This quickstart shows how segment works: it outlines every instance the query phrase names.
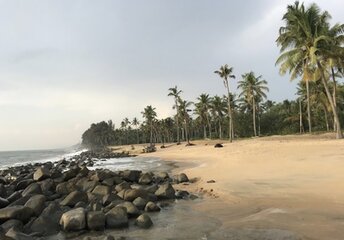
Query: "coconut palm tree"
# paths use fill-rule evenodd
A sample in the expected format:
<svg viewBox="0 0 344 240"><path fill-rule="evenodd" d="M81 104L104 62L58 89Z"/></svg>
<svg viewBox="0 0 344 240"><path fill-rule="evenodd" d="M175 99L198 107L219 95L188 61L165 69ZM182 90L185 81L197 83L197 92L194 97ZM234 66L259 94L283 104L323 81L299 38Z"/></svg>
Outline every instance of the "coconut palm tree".
<svg viewBox="0 0 344 240"><path fill-rule="evenodd" d="M287 7L287 11L283 18L285 26L281 27L277 41L278 44L281 48L281 54L275 63L280 65L280 73L285 74L288 70L291 75L291 80L301 75L303 80L308 81L314 80L320 77L333 113L336 124L337 138L342 138L341 128L336 107L334 103L333 98L328 86L328 80L325 75L326 65L325 63L328 56L333 55L343 54L343 47L338 47L336 52L331 51L331 47L333 47L333 36L330 35L329 31L330 27L329 23L330 15L326 11L322 12L316 4L312 4L307 8L302 4L301 5L298 1Z"/></svg>
<svg viewBox="0 0 344 240"><path fill-rule="evenodd" d="M137 144L139 144L139 131L138 127L140 124L139 120L135 117L134 117L132 121L132 124L135 128L136 133L137 137Z"/></svg>
<svg viewBox="0 0 344 240"><path fill-rule="evenodd" d="M174 97L175 104L174 104L173 108L177 109L176 110L176 118L177 136L177 144L180 144L180 136L179 119L179 110L178 101L182 92L182 90L178 90L177 86L173 87L175 88L169 88L169 91L168 96L170 96Z"/></svg>
<svg viewBox="0 0 344 240"><path fill-rule="evenodd" d="M269 90L267 86L267 82L266 80L262 80L262 76L260 76L256 77L253 71L250 72L242 75L242 80L238 82L238 88L242 89L241 90L239 97L243 97L252 109L253 123L254 136L257 136L256 119L256 112L258 108L259 110L259 103L262 99L266 98L266 96L265 92L268 92Z"/></svg>
<svg viewBox="0 0 344 240"><path fill-rule="evenodd" d="M224 85L227 91L227 97L229 124L229 138L231 143L233 138L234 137L233 120L231 104L230 97L231 94L230 89L229 80L230 78L235 79L235 75L232 74L233 70L233 67L229 67L226 63L225 65L221 66L219 70L214 71L215 74L217 74L223 79Z"/></svg>
<svg viewBox="0 0 344 240"><path fill-rule="evenodd" d="M215 120L218 124L218 129L219 135L218 135L221 140L222 137L222 123L225 111L226 111L226 106L227 104L225 100L224 102L224 99L218 96L214 96L212 99L210 107L211 109L212 114Z"/></svg>
<svg viewBox="0 0 344 240"><path fill-rule="evenodd" d="M179 109L179 116L183 119L185 131L186 141L187 141L187 145L190 145L190 139L189 124L191 119L188 113L188 112L192 111L189 108L191 107L193 103L188 101L183 100L180 98L178 99Z"/></svg>
<svg viewBox="0 0 344 240"><path fill-rule="evenodd" d="M211 103L212 98L207 94L203 93L197 98L198 102L196 103L195 104L195 113L200 116L204 131L204 138L207 138L206 126L208 125L209 132L209 136L210 138L212 137L211 128L210 118L209 114L209 110Z"/></svg>
<svg viewBox="0 0 344 240"><path fill-rule="evenodd" d="M146 106L146 107L142 113L143 118L145 118L146 123L150 128L150 147L154 146L153 145L153 123L157 115L158 114L154 111L157 110L150 105L148 106Z"/></svg>

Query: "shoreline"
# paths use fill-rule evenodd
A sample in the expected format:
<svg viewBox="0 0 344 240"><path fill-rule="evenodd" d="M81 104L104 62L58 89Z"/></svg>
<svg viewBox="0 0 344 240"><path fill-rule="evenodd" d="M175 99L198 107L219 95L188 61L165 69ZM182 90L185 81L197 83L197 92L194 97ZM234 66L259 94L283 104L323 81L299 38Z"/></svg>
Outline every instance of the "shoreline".
<svg viewBox="0 0 344 240"><path fill-rule="evenodd" d="M183 186L187 191L203 193L204 197L203 203L193 206L195 210L206 213L222 222L221 232L228 234L238 234L239 229L243 235L227 235L231 236L264 236L260 239L276 236L270 239L282 239L283 234L290 235L290 239L327 239L340 240L344 234L342 223L344 216L344 164L341 160L344 154L343 140L330 139L329 134L316 135L296 136L276 136L241 140L231 143L224 141L195 141L196 146L173 145L161 150L157 144L157 152L139 155L143 157L158 157L166 161L176 161L181 168L175 168L173 174L184 172L191 178L197 177L201 179L191 186ZM223 142L224 148L215 149L213 145L218 142ZM206 183L213 179L216 183Z"/></svg>

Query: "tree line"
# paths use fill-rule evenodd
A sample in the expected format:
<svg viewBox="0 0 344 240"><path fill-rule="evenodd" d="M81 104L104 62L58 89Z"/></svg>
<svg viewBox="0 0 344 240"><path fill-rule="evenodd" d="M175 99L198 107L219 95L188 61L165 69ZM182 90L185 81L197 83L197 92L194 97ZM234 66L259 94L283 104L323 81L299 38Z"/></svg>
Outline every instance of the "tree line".
<svg viewBox="0 0 344 240"><path fill-rule="evenodd" d="M178 145L182 140L191 145L191 140L200 139L228 139L232 141L237 138L278 134L289 134L319 131L336 131L336 138L342 138L341 127L343 123L344 97L344 85L337 80L344 76L343 68L344 64L344 24L329 25L330 17L329 13L320 9L316 4L312 4L307 7L297 1L293 5L288 5L287 10L283 17L284 25L280 28L278 37L276 41L281 53L276 62L282 75L288 73L292 79L298 79L297 98L293 100L287 100L277 103L267 99L268 85L262 76L251 71L243 74L239 77L234 75L234 69L226 64L214 72L223 82L226 94L222 96L218 95L212 96L204 92L193 102L182 98L182 91L176 86L168 89L167 95L173 99L173 107L176 115L163 119L159 119L155 108L150 105L145 107L141 113L142 121L136 117L132 119L124 118L119 127L115 128L111 121L94 124L82 135L83 143L87 145L115 145L145 143L152 145L156 143L176 142ZM229 85L238 78L238 95L234 93Z"/></svg>

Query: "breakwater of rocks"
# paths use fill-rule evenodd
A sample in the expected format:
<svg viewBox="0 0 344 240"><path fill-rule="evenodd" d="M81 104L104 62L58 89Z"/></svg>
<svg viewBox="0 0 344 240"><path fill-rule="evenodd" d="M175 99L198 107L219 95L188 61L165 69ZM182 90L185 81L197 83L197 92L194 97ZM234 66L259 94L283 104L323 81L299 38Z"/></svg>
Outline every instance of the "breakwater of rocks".
<svg viewBox="0 0 344 240"><path fill-rule="evenodd" d="M108 169L100 169L92 170L88 169L99 159L112 158L133 157L127 153L113 153L108 151L98 152L87 151L68 160L63 160L56 162L37 163L8 168L0 171L0 239L22 239L26 240L37 239L65 239L78 237L78 239L115 239L110 235L103 232L107 229L130 229L131 223L142 229L151 228L154 224L148 214L158 212L166 201L177 199L194 199L198 197L185 191L176 191L172 184L189 182L188 177L183 173L172 177L166 172L143 172L139 170L112 171ZM96 237L87 237L87 233L95 231L99 232Z"/></svg>

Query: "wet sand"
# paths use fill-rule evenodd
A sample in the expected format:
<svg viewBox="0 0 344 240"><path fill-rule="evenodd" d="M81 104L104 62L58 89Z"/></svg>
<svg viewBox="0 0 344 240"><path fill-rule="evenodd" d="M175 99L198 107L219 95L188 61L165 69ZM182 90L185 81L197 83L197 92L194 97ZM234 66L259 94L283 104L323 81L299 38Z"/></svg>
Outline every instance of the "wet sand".
<svg viewBox="0 0 344 240"><path fill-rule="evenodd" d="M333 140L331 135L309 136L279 136L235 141L234 143L223 142L224 148L213 148L213 144L219 141L195 141L195 146L187 147L183 144L178 146L173 144L164 149L158 148L158 152L141 155L148 157L158 157L170 161L176 161L179 166L174 172L185 172L188 176L201 178L198 182L187 186L178 186L184 189L202 194L204 198L196 203L185 203L193 214L200 215L194 220L212 225L202 236L197 236L188 239L323 239L343 239L344 233L344 140ZM182 221L177 214L173 221ZM210 180L215 180L215 183L206 183ZM199 228L200 232L205 228Z"/></svg>

